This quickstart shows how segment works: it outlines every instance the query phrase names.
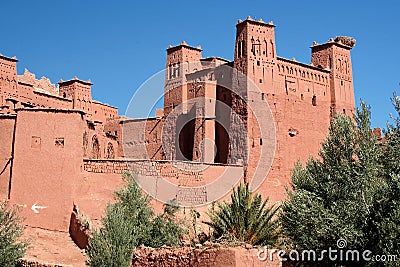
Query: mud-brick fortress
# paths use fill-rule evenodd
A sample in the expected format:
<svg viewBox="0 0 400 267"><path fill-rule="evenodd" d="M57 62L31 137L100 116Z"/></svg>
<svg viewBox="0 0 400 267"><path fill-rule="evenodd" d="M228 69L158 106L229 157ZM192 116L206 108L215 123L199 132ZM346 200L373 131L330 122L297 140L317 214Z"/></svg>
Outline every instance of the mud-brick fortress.
<svg viewBox="0 0 400 267"><path fill-rule="evenodd" d="M155 118L137 119L119 116L117 108L96 101L91 98L91 82L74 78L54 85L46 78L38 79L26 69L23 75L17 75L17 59L0 55L0 197L21 206L26 225L53 230L69 231L71 213L74 206L94 220L99 219L107 203L113 199L113 190L122 184L121 173L126 170L134 170L146 185L145 190L155 198L154 205L159 208L162 200L173 199L185 206L195 205L204 210L211 201L227 197L229 192L217 192L219 188L230 188L240 181L255 182L255 189L275 202L285 199L285 187L289 182L291 169L298 160L304 162L311 156L316 156L327 133L329 124L335 113L350 114L354 112L354 95L350 51L356 42L350 37L337 37L323 44L312 43L311 52L311 64L306 64L277 56L274 24L248 18L237 23L234 61L229 61L218 57L202 58L200 47L193 47L183 42L179 46L168 47L164 91L164 109L157 110ZM238 180L228 180L236 176Z"/></svg>

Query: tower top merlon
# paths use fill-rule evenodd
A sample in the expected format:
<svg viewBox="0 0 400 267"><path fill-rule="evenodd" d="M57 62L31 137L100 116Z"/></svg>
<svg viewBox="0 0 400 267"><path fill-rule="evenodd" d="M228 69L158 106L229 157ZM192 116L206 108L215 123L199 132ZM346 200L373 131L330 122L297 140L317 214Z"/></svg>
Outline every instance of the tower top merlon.
<svg viewBox="0 0 400 267"><path fill-rule="evenodd" d="M167 49L166 48L167 52L173 52L171 51L177 50L183 47L186 48L193 50L197 50L197 51L201 52L202 50L201 46L198 46L196 47L188 45L185 41L182 41L181 44L177 45L178 46L173 46L169 45Z"/></svg>
<svg viewBox="0 0 400 267"><path fill-rule="evenodd" d="M64 86L72 84L76 82L86 85L90 86L93 85L90 80L86 81L81 80L76 77L73 77L75 78L65 81L61 80L57 83L61 86Z"/></svg>
<svg viewBox="0 0 400 267"><path fill-rule="evenodd" d="M350 50L354 47L356 43L356 39L352 37L344 36L337 36L337 37L329 39L329 41L323 44L318 44L315 42L313 42L313 44L311 48L323 47L324 46L336 45L343 48Z"/></svg>
<svg viewBox="0 0 400 267"><path fill-rule="evenodd" d="M0 58L3 59L8 60L6 61L18 62L18 58L17 60L16 56L12 57L12 58L5 56L1 54L0 53Z"/></svg>
<svg viewBox="0 0 400 267"><path fill-rule="evenodd" d="M261 18L259 20L255 20L249 16L244 21L239 19L237 25L236 23L236 27L245 23L247 23L259 25L272 27L276 27L273 23L272 21L268 22L269 23L264 22Z"/></svg>

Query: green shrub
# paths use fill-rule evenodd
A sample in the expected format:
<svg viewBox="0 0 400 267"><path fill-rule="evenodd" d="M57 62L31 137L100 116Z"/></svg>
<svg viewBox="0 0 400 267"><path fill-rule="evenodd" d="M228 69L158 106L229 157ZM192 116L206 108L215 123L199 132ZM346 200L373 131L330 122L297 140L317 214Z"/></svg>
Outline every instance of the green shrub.
<svg viewBox="0 0 400 267"><path fill-rule="evenodd" d="M26 240L19 241L21 236L23 232L23 228L20 224L22 220L18 215L18 209L14 206L9 206L8 202L1 202L0 205L0 266L5 267L17 266L18 260L24 256L28 244Z"/></svg>
<svg viewBox="0 0 400 267"><path fill-rule="evenodd" d="M123 188L115 192L116 203L107 205L106 216L102 219L103 227L94 231L87 248L87 254L89 258L87 264L91 266L113 266L117 267L130 266L134 249L139 245L143 245L153 247L159 247L165 244L170 245L180 245L180 238L185 231L179 224L174 221L174 214L177 210L166 204L164 214L155 216L154 212L150 206L150 198L146 195L144 195L131 174L125 173L124 177L126 184Z"/></svg>

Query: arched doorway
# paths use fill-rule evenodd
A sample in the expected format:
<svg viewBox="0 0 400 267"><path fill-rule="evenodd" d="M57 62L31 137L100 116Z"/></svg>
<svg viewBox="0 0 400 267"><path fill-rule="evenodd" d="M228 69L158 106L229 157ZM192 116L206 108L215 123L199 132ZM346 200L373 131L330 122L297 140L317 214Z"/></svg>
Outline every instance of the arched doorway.
<svg viewBox="0 0 400 267"><path fill-rule="evenodd" d="M115 158L115 154L113 146L111 143L108 143L107 147L106 156L107 159L113 159Z"/></svg>
<svg viewBox="0 0 400 267"><path fill-rule="evenodd" d="M101 157L100 150L100 146L99 141L97 135L94 135L92 138L91 154L91 158L94 159L99 159Z"/></svg>

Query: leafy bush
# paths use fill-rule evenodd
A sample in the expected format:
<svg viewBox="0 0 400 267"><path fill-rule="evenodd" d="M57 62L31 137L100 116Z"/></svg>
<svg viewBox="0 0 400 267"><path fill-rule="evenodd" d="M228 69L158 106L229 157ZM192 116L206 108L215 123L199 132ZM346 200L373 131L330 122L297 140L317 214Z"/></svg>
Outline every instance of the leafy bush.
<svg viewBox="0 0 400 267"><path fill-rule="evenodd" d="M241 184L236 188L234 189L231 195L231 204L225 201L217 203L217 209L211 208L209 212L209 215L211 222L204 222L213 229L213 237L217 239L223 236L229 235L239 241L255 245L275 245L278 239L278 224L274 217L278 208L273 206L268 208L268 199L263 202L261 195L257 194L253 195L249 188L248 184Z"/></svg>
<svg viewBox="0 0 400 267"><path fill-rule="evenodd" d="M293 171L291 185L293 190L288 190L288 200L283 203L280 218L284 234L292 246L300 250L313 250L320 251L332 248L337 248L337 240L344 239L347 243L346 250L357 250L361 253L366 250L372 251L374 255L397 255L400 248L400 166L399 162L400 152L400 121L395 119L396 125L390 125L386 135L386 140L379 142L371 129L370 120L370 109L363 101L354 118L341 115L336 116L329 129L329 134L320 151L320 158L310 159L304 168L300 163ZM339 262L344 266L363 265L379 266L383 265L394 266L394 262L350 262ZM400 100L396 97L394 102L396 110L400 115ZM338 262L328 262L333 265Z"/></svg>
<svg viewBox="0 0 400 267"><path fill-rule="evenodd" d="M134 249L141 244L152 247L159 247L165 244L174 246L180 244L180 238L185 231L179 224L174 221L174 213L177 209L171 208L171 205L166 205L164 214L155 216L154 212L150 206L150 199L147 195L143 195L133 176L125 172L124 177L126 184L123 188L115 192L116 203L107 205L106 214L102 221L104 227L94 231L87 248L87 254L89 258L87 264L91 266L130 266Z"/></svg>
<svg viewBox="0 0 400 267"><path fill-rule="evenodd" d="M26 240L20 241L19 240L23 232L23 228L20 224L22 220L18 215L18 209L15 207L10 207L8 202L1 202L0 205L0 266L6 267L17 266L18 260L24 256L28 244Z"/></svg>

